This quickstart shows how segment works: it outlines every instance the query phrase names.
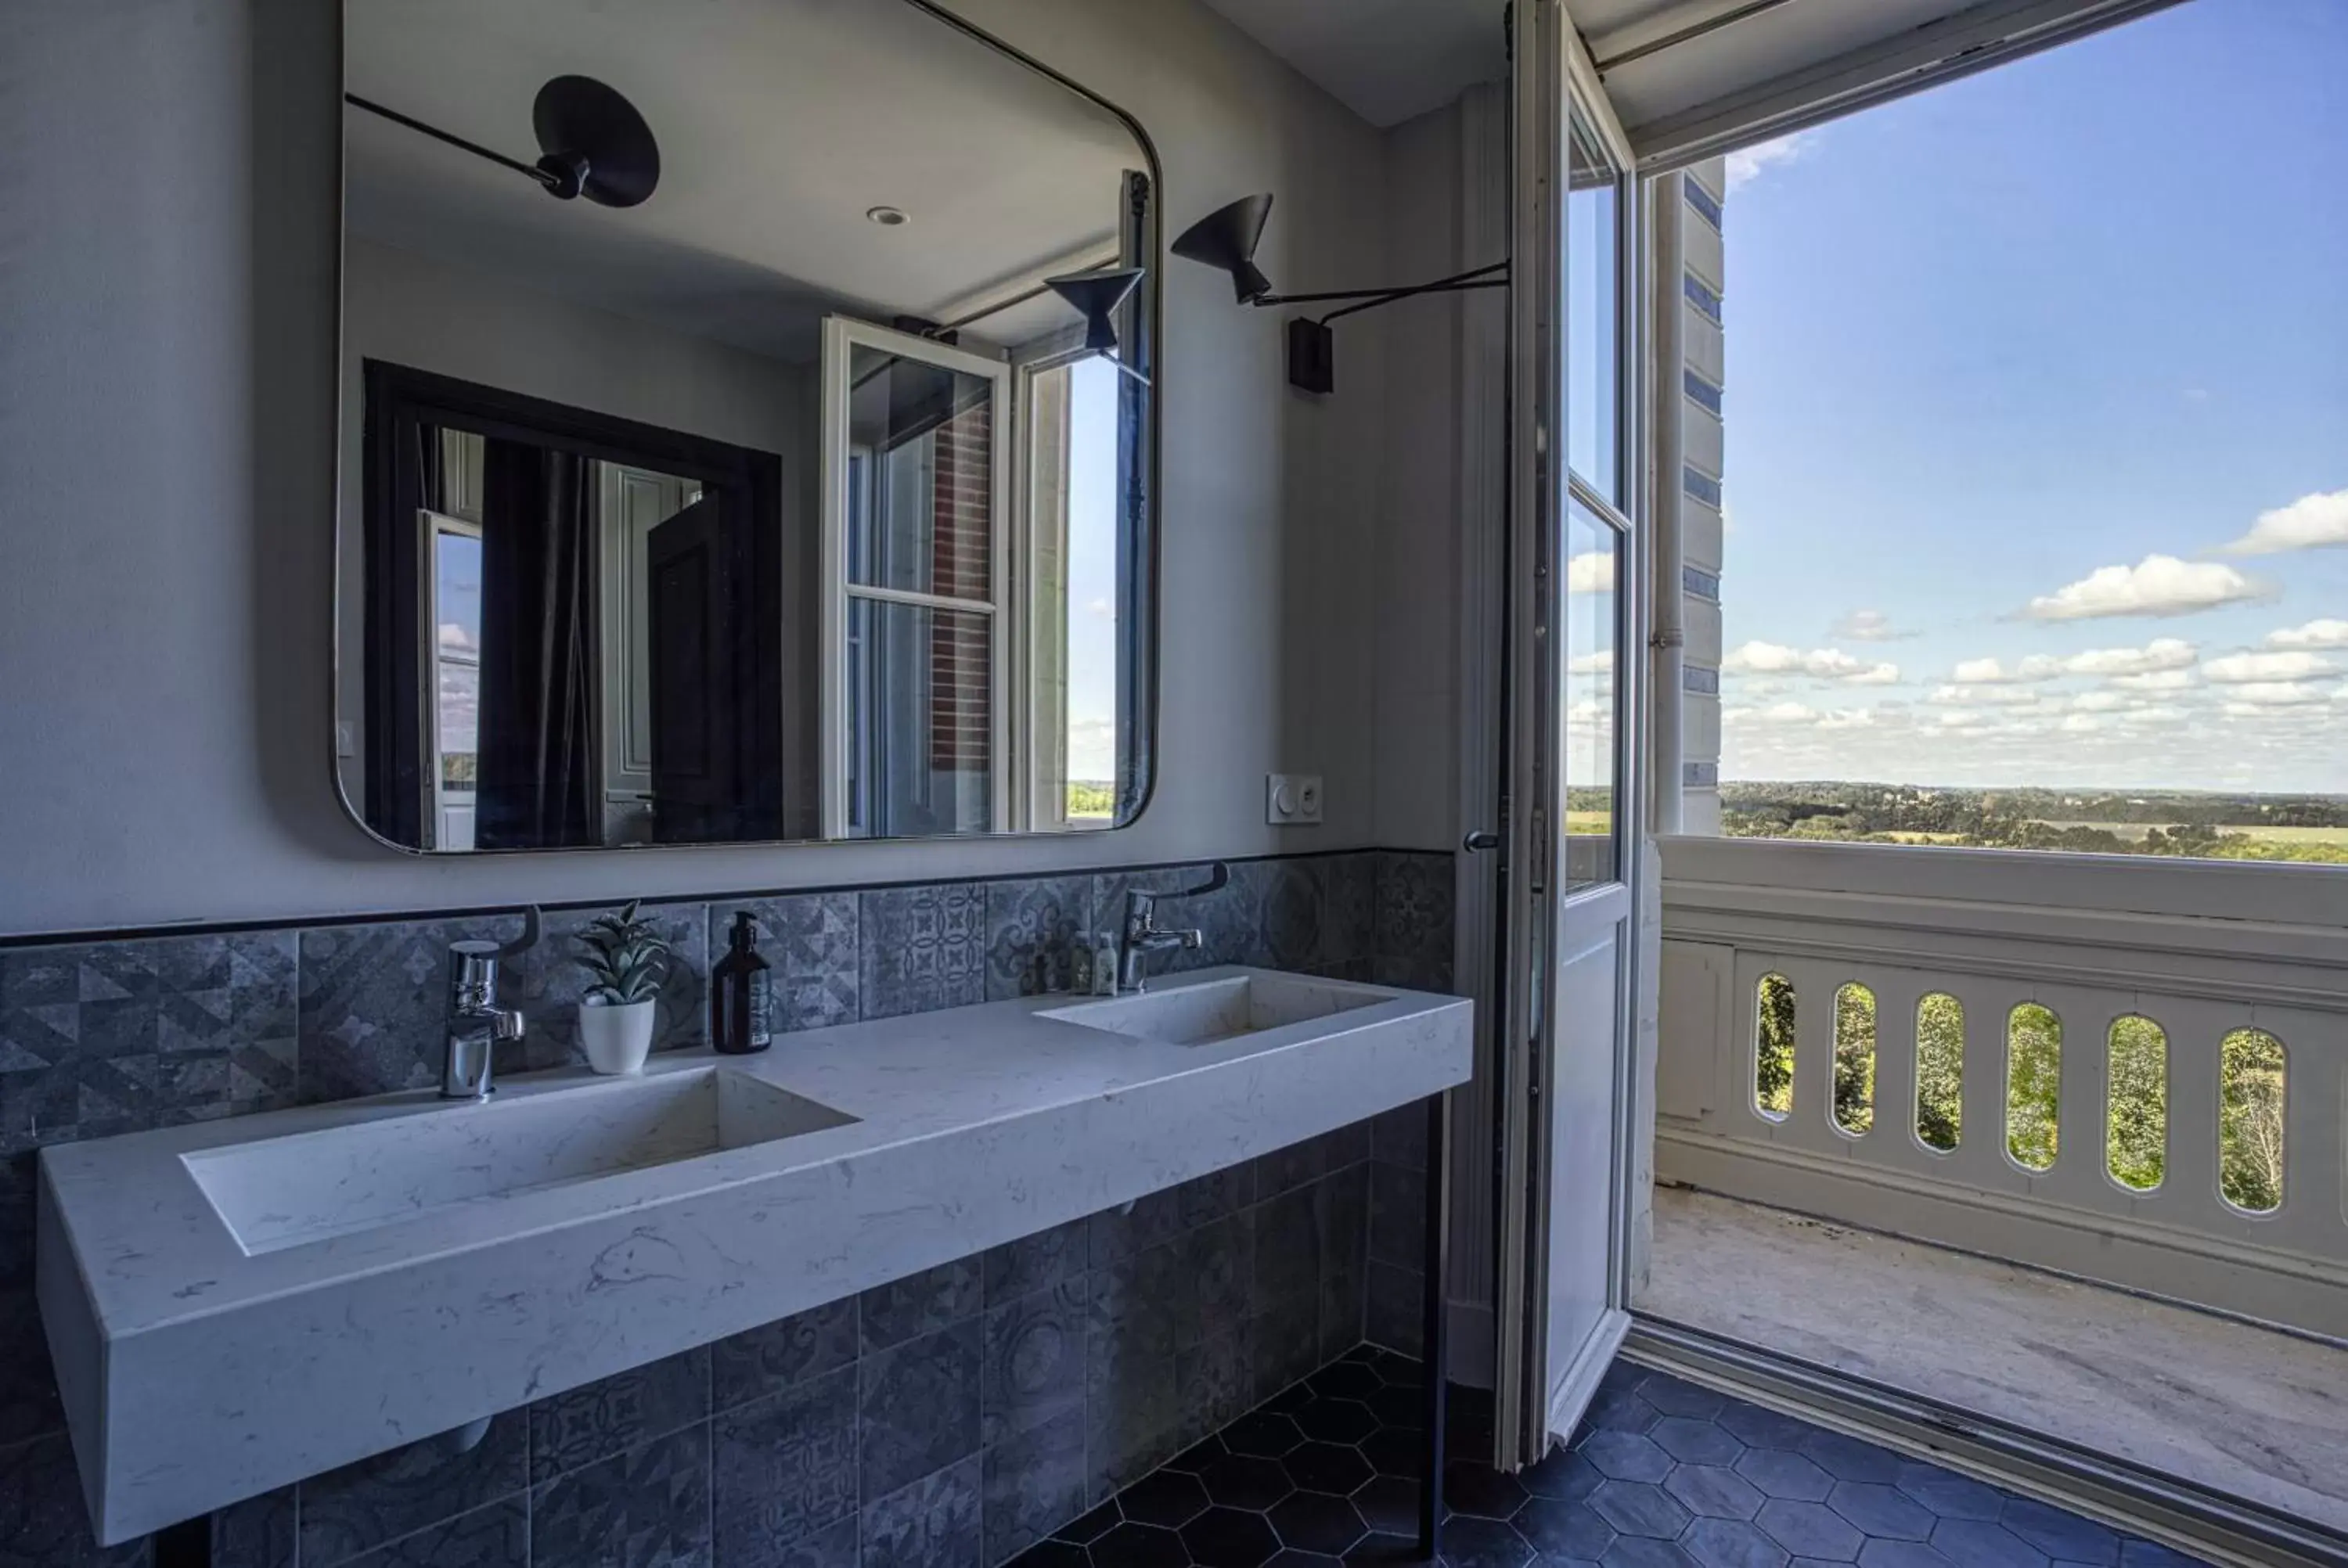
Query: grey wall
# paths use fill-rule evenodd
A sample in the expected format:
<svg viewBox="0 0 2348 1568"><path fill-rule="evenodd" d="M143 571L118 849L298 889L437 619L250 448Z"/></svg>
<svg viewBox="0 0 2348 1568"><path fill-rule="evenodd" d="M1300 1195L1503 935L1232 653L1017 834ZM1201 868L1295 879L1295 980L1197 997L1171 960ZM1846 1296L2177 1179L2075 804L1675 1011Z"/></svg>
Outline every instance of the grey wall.
<svg viewBox="0 0 2348 1568"><path fill-rule="evenodd" d="M0 572L0 753L16 766L0 831L0 933L879 881L1361 845L1374 842L1374 583L1385 325L1375 316L1347 326L1339 396L1316 403L1284 387L1280 313L1233 309L1224 279L1179 262L1165 272L1163 657L1159 793L1138 825L1117 834L1010 842L419 861L377 848L345 819L331 788L328 648L335 388L337 40L333 8L309 0L102 0L22 8L0 67L0 263L9 312L0 343L0 471L9 474L6 569ZM1251 190L1275 190L1281 202L1261 259L1275 279L1327 286L1372 268L1385 250L1382 138L1193 0L965 0L967 15L1129 108L1158 144L1171 222ZM1262 774L1316 770L1328 778L1328 825L1280 831L1263 825Z"/></svg>

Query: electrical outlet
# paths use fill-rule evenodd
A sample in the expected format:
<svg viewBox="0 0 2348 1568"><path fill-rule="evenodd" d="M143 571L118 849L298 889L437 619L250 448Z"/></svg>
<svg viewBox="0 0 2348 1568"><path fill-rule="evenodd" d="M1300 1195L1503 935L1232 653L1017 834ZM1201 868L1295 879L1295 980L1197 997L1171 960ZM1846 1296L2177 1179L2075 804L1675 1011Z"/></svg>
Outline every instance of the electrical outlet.
<svg viewBox="0 0 2348 1568"><path fill-rule="evenodd" d="M1323 813L1323 781L1319 774L1274 774L1267 775L1266 812L1268 823L1276 825L1316 825L1322 823Z"/></svg>

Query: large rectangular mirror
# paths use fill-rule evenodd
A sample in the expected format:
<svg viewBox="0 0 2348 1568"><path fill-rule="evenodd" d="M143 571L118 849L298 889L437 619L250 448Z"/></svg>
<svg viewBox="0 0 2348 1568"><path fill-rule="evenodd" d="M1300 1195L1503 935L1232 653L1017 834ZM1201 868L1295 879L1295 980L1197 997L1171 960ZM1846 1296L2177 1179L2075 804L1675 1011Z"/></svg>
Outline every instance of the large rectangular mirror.
<svg viewBox="0 0 2348 1568"><path fill-rule="evenodd" d="M336 767L345 800L365 827L395 846L435 854L1083 829L1128 822L1148 793L1154 686L1156 169L1138 129L1105 103L915 0L345 0L343 442L337 527Z"/></svg>

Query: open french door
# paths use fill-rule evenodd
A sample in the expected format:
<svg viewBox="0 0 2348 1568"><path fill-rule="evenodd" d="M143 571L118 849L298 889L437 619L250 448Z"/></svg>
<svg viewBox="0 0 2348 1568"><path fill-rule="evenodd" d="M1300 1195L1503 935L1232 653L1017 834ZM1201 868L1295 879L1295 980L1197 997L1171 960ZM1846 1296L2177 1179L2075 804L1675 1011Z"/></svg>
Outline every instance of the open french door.
<svg viewBox="0 0 2348 1568"><path fill-rule="evenodd" d="M1512 264L1507 685L1508 797L1500 938L1497 1115L1496 1461L1529 1464L1575 1426L1627 1329L1643 791L1638 779L1647 569L1638 525L1646 484L1641 440L1635 248L1640 231L1629 149L1563 0L1519 0L1512 8Z"/></svg>

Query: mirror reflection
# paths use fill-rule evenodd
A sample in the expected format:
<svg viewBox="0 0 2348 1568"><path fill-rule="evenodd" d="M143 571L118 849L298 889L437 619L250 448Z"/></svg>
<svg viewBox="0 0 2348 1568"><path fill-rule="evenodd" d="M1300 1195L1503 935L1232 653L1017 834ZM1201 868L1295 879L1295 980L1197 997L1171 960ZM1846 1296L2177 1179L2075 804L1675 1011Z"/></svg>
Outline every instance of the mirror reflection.
<svg viewBox="0 0 2348 1568"><path fill-rule="evenodd" d="M337 762L346 800L368 828L397 845L437 853L1086 829L1128 821L1148 793L1156 220L1148 152L1115 111L909 0L692 0L586 11L553 0L347 0L344 441L338 536Z"/></svg>

